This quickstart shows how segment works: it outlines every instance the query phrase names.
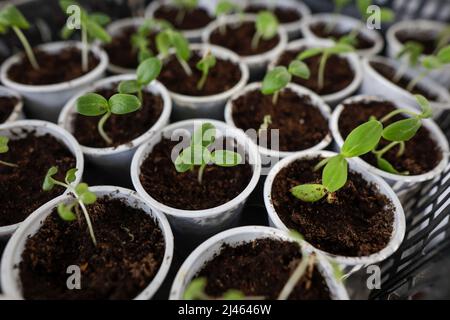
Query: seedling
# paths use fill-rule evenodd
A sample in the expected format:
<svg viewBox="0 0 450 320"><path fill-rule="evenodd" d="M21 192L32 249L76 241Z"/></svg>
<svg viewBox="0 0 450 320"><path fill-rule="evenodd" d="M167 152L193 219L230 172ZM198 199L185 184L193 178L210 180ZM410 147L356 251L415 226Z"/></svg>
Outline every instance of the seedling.
<svg viewBox="0 0 450 320"><path fill-rule="evenodd" d="M206 82L209 72L211 68L215 67L216 63L216 59L214 55L213 56L209 50L208 50L200 61L197 63L196 68L200 71L202 72L202 76L197 85L197 90L202 90Z"/></svg>
<svg viewBox="0 0 450 320"><path fill-rule="evenodd" d="M226 16L235 12L239 12L241 15L243 11L242 8L238 5L230 1L226 0L221 0L223 1L219 1L216 7L215 11L215 15L220 23L220 32L225 35L226 27L224 20Z"/></svg>
<svg viewBox="0 0 450 320"><path fill-rule="evenodd" d="M139 65L137 69L136 76L136 80L130 80L122 81L119 85L118 89L120 94L137 94L138 97L141 103L143 102L143 95L142 90L154 80L158 77L161 71L162 66L162 62L157 58L148 58Z"/></svg>
<svg viewBox="0 0 450 320"><path fill-rule="evenodd" d="M265 40L269 40L275 37L277 34L279 23L276 17L272 12L268 11L261 11L257 16L255 24L256 32L252 40L252 47L255 51L258 47L261 39Z"/></svg>
<svg viewBox="0 0 450 320"><path fill-rule="evenodd" d="M172 29L166 29L159 33L156 38L156 42L157 48L159 52L164 58L168 56L171 48L175 49L175 55L178 61L187 75L190 76L192 75L192 71L188 63L188 62L191 57L191 52L189 47L189 43L186 39L181 33L176 31Z"/></svg>
<svg viewBox="0 0 450 320"><path fill-rule="evenodd" d="M119 115L129 114L136 111L141 108L141 101L136 96L127 94L115 94L108 100L96 93L89 93L78 98L76 104L77 112L85 116L102 116L98 123L98 130L101 136L109 146L113 143L112 139L108 136L104 130L105 122L109 119L112 114Z"/></svg>
<svg viewBox="0 0 450 320"><path fill-rule="evenodd" d="M138 54L138 59L139 63L140 63L149 58L154 56L154 54L150 48L150 41L149 36L153 30L158 29L162 29L172 28L172 26L167 22L163 20L153 19L148 19L139 27L136 33L132 35L131 40L131 44L133 48Z"/></svg>
<svg viewBox="0 0 450 320"><path fill-rule="evenodd" d="M9 150L8 144L10 139L4 136L0 136L0 154L3 154L8 152ZM0 164L5 166L12 167L19 167L15 164L3 161L0 160Z"/></svg>
<svg viewBox="0 0 450 320"><path fill-rule="evenodd" d="M73 221L77 220L80 221L80 209L82 211L87 224L90 236L95 247L97 243L91 220L86 207L87 206L95 203L97 199L96 195L89 190L89 186L85 183L81 183L77 185L73 185L76 179L77 168L73 168L67 171L64 182L59 181L54 178L58 171L58 167L53 166L48 171L45 177L42 187L44 191L49 191L53 189L56 184L66 189L75 197L74 201L68 204L62 203L58 205L57 210L60 217L65 221ZM75 210L75 213L72 211Z"/></svg>
<svg viewBox="0 0 450 320"><path fill-rule="evenodd" d="M265 131L267 131L269 127L272 123L272 119L271 115L265 115L263 119L263 123L260 126L259 131L258 129L258 134L260 134Z"/></svg>
<svg viewBox="0 0 450 320"><path fill-rule="evenodd" d="M198 6L198 0L174 0L174 4L178 7L179 12L176 18L177 23L180 24L182 23L184 19L186 14L194 9Z"/></svg>
<svg viewBox="0 0 450 320"><path fill-rule="evenodd" d="M245 296L245 294L238 290L233 289L227 290L221 297L215 298L217 297L212 297L206 294L205 290L207 283L207 279L202 277L192 280L191 282L187 287L185 291L183 296L184 300L264 300L264 297L256 296Z"/></svg>
<svg viewBox="0 0 450 320"><path fill-rule="evenodd" d="M401 79L407 70L408 66L412 67L416 67L419 63L419 59L423 51L423 45L417 42L413 41L407 41L403 46L401 51L396 55L398 60L406 55L408 63L406 64L402 64L401 68L399 68L393 80L397 82Z"/></svg>
<svg viewBox="0 0 450 320"><path fill-rule="evenodd" d="M21 43L24 49L28 59L33 69L38 70L39 66L32 49L27 39L23 33L21 29L29 29L30 26L29 23L19 10L15 6L11 5L6 5L0 12L0 34L6 34L10 28L14 31Z"/></svg>
<svg viewBox="0 0 450 320"><path fill-rule="evenodd" d="M175 167L178 173L183 173L193 169L197 166L199 167L198 172L198 181L200 185L202 183L203 175L206 166L211 163L223 167L232 167L238 165L242 162L242 158L240 154L226 150L218 150L211 152L207 149L215 142L215 127L210 123L204 123L193 135L189 146L181 152L175 161Z"/></svg>
<svg viewBox="0 0 450 320"><path fill-rule="evenodd" d="M78 6L80 9L80 26L81 30L82 52L82 69L85 73L89 68L88 54L90 41L92 41L96 39L107 44L111 41L111 37L105 30L103 26L110 22L110 18L102 13L94 13L90 14L79 5L76 1L70 0L60 0L60 6L65 13L69 15L73 11L69 10L71 6ZM64 39L68 39L76 29L72 29L65 26L60 34Z"/></svg>

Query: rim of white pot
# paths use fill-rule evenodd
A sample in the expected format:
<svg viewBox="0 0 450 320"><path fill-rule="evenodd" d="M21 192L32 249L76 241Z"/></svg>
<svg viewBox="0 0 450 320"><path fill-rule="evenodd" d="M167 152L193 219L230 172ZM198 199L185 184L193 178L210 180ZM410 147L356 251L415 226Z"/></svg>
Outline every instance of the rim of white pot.
<svg viewBox="0 0 450 320"><path fill-rule="evenodd" d="M238 205L247 199L256 186L259 180L261 172L261 159L257 148L251 141L242 131L232 127L223 122L210 119L191 119L174 123L166 127L158 134L153 136L151 140L139 147L134 156L131 165L131 177L134 188L142 198L158 210L175 217L192 218L207 218L227 211ZM141 165L152 151L155 145L159 143L163 137L170 137L171 133L177 130L183 130L187 128L194 128L194 124L206 123L207 122L212 124L216 127L216 132L222 136L231 137L235 138L239 145L244 146L247 158L252 166L253 171L251 180L243 191L238 196L227 202L219 206L201 210L186 210L171 207L160 202L147 193L140 180Z"/></svg>
<svg viewBox="0 0 450 320"><path fill-rule="evenodd" d="M21 115L22 115L23 105L23 100L19 93L13 90L6 87L0 85L0 97L12 97L17 99L17 102L14 107L11 113L8 117L2 124L4 124L12 122L18 120Z"/></svg>
<svg viewBox="0 0 450 320"><path fill-rule="evenodd" d="M42 223L53 211L60 202L70 201L73 197L69 195L63 195L49 202L38 209L28 217L14 234L8 243L2 257L1 270L1 279L3 291L8 295L23 299L21 292L19 274L20 270L16 267L21 260L21 255L29 235L34 235L39 229ZM159 227L162 231L165 243L165 249L164 256L158 271L155 276L146 288L138 295L133 299L140 300L148 300L154 295L164 280L169 270L172 260L174 247L172 231L168 222L165 216L150 206L138 196L136 192L128 189L112 186L97 186L88 188L99 196L109 196L115 199L122 199L126 201L128 205L140 209L144 211L157 221Z"/></svg>
<svg viewBox="0 0 450 320"><path fill-rule="evenodd" d="M290 82L286 88L292 90L300 96L305 95L311 97L311 103L322 115L328 122L331 115L331 109L317 94L306 88ZM227 124L238 129L243 130L237 127L233 118L233 101L238 98L245 95L249 92L255 90L260 89L263 83L259 82L257 83L250 83L227 102L225 109L225 120ZM258 145L258 149L261 154L266 156L284 158L291 155L301 150L291 151L278 151L269 149ZM325 149L332 141L331 133L329 132L319 143L309 148L301 151L312 151Z"/></svg>
<svg viewBox="0 0 450 320"><path fill-rule="evenodd" d="M139 146L148 140L158 131L163 128L170 118L172 107L172 103L167 89L158 81L154 80L144 89L156 95L160 95L163 101L163 109L158 121L144 133L131 141L120 145L116 147L97 148L81 145L82 152L89 156L98 156L118 154L130 150ZM125 80L132 80L137 77L133 74L126 74L124 75L118 75L105 78L96 82L91 86L80 92L69 100L63 108L59 116L58 124L71 133L73 130L72 122L77 113L76 110L76 100L83 95L89 92L93 92L99 89L107 87L111 84Z"/></svg>
<svg viewBox="0 0 450 320"><path fill-rule="evenodd" d="M397 196L390 186L381 178L369 172L364 168L353 162L349 162L350 170L359 173L366 181L375 185L380 193L386 196L392 202L394 209L394 218L392 235L386 247L379 251L370 255L357 257L343 256L330 253L315 248L315 250L329 257L339 263L350 266L367 265L374 264L387 258L391 255L398 249L402 242L405 234L405 218L403 208ZM318 157L331 157L337 154L329 151L316 151L314 152L300 152L282 160L275 165L269 173L264 185L264 201L268 214L270 220L277 228L285 231L289 230L279 217L272 202L271 192L273 183L280 170L297 160Z"/></svg>
<svg viewBox="0 0 450 320"><path fill-rule="evenodd" d="M20 92L39 93L45 93L56 92L71 89L75 87L87 84L93 81L102 75L108 66L109 60L106 52L97 46L92 45L89 50L99 59L99 63L94 69L80 77L72 80L56 84L42 85L28 85L19 83L14 81L9 78L8 73L9 69L15 64L21 61L23 53L18 53L10 57L1 65L0 72L0 78L4 85ZM81 42L73 41L61 41L59 42L53 42L40 45L35 47L36 48L48 52L57 52L65 48L73 46L81 50L83 45Z"/></svg>
<svg viewBox="0 0 450 320"><path fill-rule="evenodd" d="M327 103L333 104L340 101L353 94L360 87L363 80L363 75L362 66L359 57L355 53L339 54L339 56L346 58L354 72L354 78L352 82L345 88L337 92L319 96ZM303 47L328 47L333 45L333 42L329 40L325 40L318 38L314 39L310 38L305 38L290 42L287 46L269 65L268 70L271 70L277 66L277 63L283 52L291 50L295 50L299 49Z"/></svg>
<svg viewBox="0 0 450 320"><path fill-rule="evenodd" d="M67 147L67 148L74 156L76 165L75 166L78 170L76 174L76 179L74 183L79 183L83 175L84 167L84 157L80 146L74 137L67 131L53 123L39 120L20 120L14 122L6 123L0 126L0 131L1 135L17 137L24 136L23 129L30 130L35 130L37 135L40 135L40 132L54 136L57 140ZM11 235L20 226L22 222L20 222L12 225L0 226L0 237L5 237ZM15 136L11 134L15 132ZM66 194L67 190L63 193Z"/></svg>
<svg viewBox="0 0 450 320"><path fill-rule="evenodd" d="M287 233L281 230L269 227L261 226L245 226L226 230L210 238L204 242L193 251L184 262L178 271L171 288L169 300L179 300L183 299L183 295L186 287L203 267L219 253L223 244L227 244L233 246L239 245L254 240L267 238L284 241L295 242ZM325 280L330 291L331 298L335 300L348 300L349 298L345 287L342 282L338 282L333 275L332 267L328 261L321 255L317 255L318 261L316 265ZM311 247L305 244L305 248L308 252L312 252Z"/></svg>
<svg viewBox="0 0 450 320"><path fill-rule="evenodd" d="M284 49L287 44L287 35L286 31L282 25L278 29L278 35L279 41L277 45L269 51L261 53L256 55L246 56L239 56L239 59L243 62L248 65L256 65L265 63L272 60L280 54ZM256 22L256 15L252 14L246 14L242 16L238 14L224 16L223 19L218 19L210 23L204 30L202 34L202 42L210 44L210 35L218 28L223 25L233 24L245 22Z"/></svg>
<svg viewBox="0 0 450 320"><path fill-rule="evenodd" d="M301 27L302 32L305 38L324 39L317 36L311 31L310 26L316 23L322 22L327 23L336 19L337 23L337 26L342 26L350 30L355 27L358 27L359 30L364 36L373 41L374 45L373 47L365 49L360 49L356 51L360 56L366 56L364 57L372 56L377 54L383 49L384 45L384 39L376 30L372 30L367 28L361 28L361 21L355 18L346 15L329 13L320 13L318 14L314 14L308 17L304 20L302 20Z"/></svg>
<svg viewBox="0 0 450 320"><path fill-rule="evenodd" d="M418 183L433 179L442 173L448 165L449 144L445 136L437 124L431 119L423 119L423 125L431 134L431 138L434 140L441 150L442 154L442 158L438 165L432 170L426 173L419 175L413 175L409 176L392 174L375 167L358 157L350 159L371 173L386 179L407 183ZM362 101L390 101L377 96L363 95L359 95L347 99L340 104L334 111L331 116L329 124L333 137L340 149L344 143L343 138L339 130L339 120L345 104ZM401 108L416 112L418 110L408 105L401 105ZM399 104L395 102L391 102L398 108L399 108Z"/></svg>

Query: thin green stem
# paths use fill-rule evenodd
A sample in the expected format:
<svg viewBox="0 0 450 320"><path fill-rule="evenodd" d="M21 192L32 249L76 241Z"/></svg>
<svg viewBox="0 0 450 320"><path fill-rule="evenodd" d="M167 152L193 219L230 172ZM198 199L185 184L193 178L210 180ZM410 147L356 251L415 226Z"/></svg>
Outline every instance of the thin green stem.
<svg viewBox="0 0 450 320"><path fill-rule="evenodd" d="M11 163L3 161L0 161L0 164L3 165L10 167L18 167L18 165Z"/></svg>
<svg viewBox="0 0 450 320"><path fill-rule="evenodd" d="M207 68L202 74L202 76L200 80L197 85L197 89L200 90L202 90L205 84L207 79L208 73L209 70Z"/></svg>
<svg viewBox="0 0 450 320"><path fill-rule="evenodd" d="M253 50L256 50L258 48L261 36L257 31L252 39L251 45Z"/></svg>
<svg viewBox="0 0 450 320"><path fill-rule="evenodd" d="M319 66L318 75L318 85L319 89L322 89L324 85L324 81L325 69L327 61L329 57L329 52L326 50L325 50L322 55Z"/></svg>
<svg viewBox="0 0 450 320"><path fill-rule="evenodd" d="M331 159L331 157L327 158L326 158L322 160L314 167L313 171L317 171L326 165Z"/></svg>
<svg viewBox="0 0 450 320"><path fill-rule="evenodd" d="M111 113L109 110L100 120L98 124L98 130L103 139L105 140L108 145L111 145L113 141L112 140L106 133L104 130L104 126L106 121L110 118L111 114Z"/></svg>
<svg viewBox="0 0 450 320"><path fill-rule="evenodd" d="M314 255L310 255L307 257L303 256L303 258L294 271L284 286L279 295L277 299L278 300L287 300L299 281L302 277L311 263L310 260L314 259Z"/></svg>
<svg viewBox="0 0 450 320"><path fill-rule="evenodd" d="M83 72L87 72L88 70L88 43L87 30L85 25L83 25L82 28L81 32L82 38L82 68Z"/></svg>
<svg viewBox="0 0 450 320"><path fill-rule="evenodd" d="M392 142L388 145L382 149L378 151L373 151L373 153L378 157L376 158L381 158L383 155L396 146L402 143L400 142L402 141L395 141L393 142Z"/></svg>
<svg viewBox="0 0 450 320"><path fill-rule="evenodd" d="M143 102L143 94L142 89L139 89L137 93L138 97L138 98L141 102L142 104Z"/></svg>
<svg viewBox="0 0 450 320"><path fill-rule="evenodd" d="M178 60L183 69L186 74L186 75L190 76L192 75L192 71L188 63L184 60L177 56L177 60Z"/></svg>
<svg viewBox="0 0 450 320"><path fill-rule="evenodd" d="M78 200L78 202L80 206L85 217L86 221L89 231L91 238L95 246L97 246L97 243L90 217L84 204L75 193L75 195Z"/></svg>
<svg viewBox="0 0 450 320"><path fill-rule="evenodd" d="M419 82L423 79L428 75L430 71L426 70L426 71L421 72L418 76L411 80L407 86L407 88L406 89L411 92Z"/></svg>
<svg viewBox="0 0 450 320"><path fill-rule="evenodd" d="M408 110L404 109L398 109L391 112L385 116L379 121L382 123L384 123L389 120L395 116L399 114L407 114L413 116L417 116L417 114Z"/></svg>
<svg viewBox="0 0 450 320"><path fill-rule="evenodd" d="M199 169L198 172L198 180L199 184L202 184L203 177L204 171L206 167L206 164L202 164Z"/></svg>
<svg viewBox="0 0 450 320"><path fill-rule="evenodd" d="M399 145L399 149L396 156L399 157L400 157L404 154L406 145L404 141L401 141Z"/></svg>
<svg viewBox="0 0 450 320"><path fill-rule="evenodd" d="M16 27L12 27L12 28L21 42L23 46L30 63L35 70L37 70L40 68L32 49L28 41L23 33L20 29Z"/></svg>

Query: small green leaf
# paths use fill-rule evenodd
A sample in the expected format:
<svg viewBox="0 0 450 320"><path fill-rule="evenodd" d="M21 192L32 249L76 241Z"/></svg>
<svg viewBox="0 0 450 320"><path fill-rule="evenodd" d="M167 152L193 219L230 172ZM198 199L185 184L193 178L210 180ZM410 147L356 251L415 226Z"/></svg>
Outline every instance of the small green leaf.
<svg viewBox="0 0 450 320"><path fill-rule="evenodd" d="M422 115L421 113L420 118L424 119L432 117L432 110L429 102L424 96L420 95L415 95L415 97L422 110Z"/></svg>
<svg viewBox="0 0 450 320"><path fill-rule="evenodd" d="M87 31L90 37L97 39L105 43L107 43L111 42L111 36L107 33L105 29L96 22L92 20L88 20L87 23Z"/></svg>
<svg viewBox="0 0 450 320"><path fill-rule="evenodd" d="M109 106L108 102L105 98L98 94L94 93L89 93L77 99L76 104L77 112L83 115L88 116L97 116L101 115L105 113L109 110Z"/></svg>
<svg viewBox="0 0 450 320"><path fill-rule="evenodd" d="M216 57L209 52L197 63L196 68L200 71L205 72L209 72L207 71L212 68L216 65Z"/></svg>
<svg viewBox="0 0 450 320"><path fill-rule="evenodd" d="M101 26L104 26L111 22L111 18L105 14L97 12L98 13L93 13L89 15L90 19L96 23Z"/></svg>
<svg viewBox="0 0 450 320"><path fill-rule="evenodd" d="M312 49L308 49L302 52L298 55L297 59L302 60L302 61L309 58L322 54L325 48L310 48Z"/></svg>
<svg viewBox="0 0 450 320"><path fill-rule="evenodd" d="M141 63L140 64L137 69L137 81L142 85L147 85L158 77L160 73L162 68L162 64L160 60L157 58L153 57L146 60Z"/></svg>
<svg viewBox="0 0 450 320"><path fill-rule="evenodd" d="M189 60L191 56L191 52L189 48L189 43L187 40L181 33L172 31L172 43L174 48L175 46L176 54L180 59L181 59L185 61Z"/></svg>
<svg viewBox="0 0 450 320"><path fill-rule="evenodd" d="M191 163L186 164L183 162L183 158L181 154L176 158L175 163L175 168L177 172L182 173L186 172L193 169L194 167L194 165L190 164Z"/></svg>
<svg viewBox="0 0 450 320"><path fill-rule="evenodd" d="M207 282L206 278L197 278L193 280L192 280L190 284L187 287L184 293L183 298L185 300L194 300L201 299L205 296L204 291L206 287Z"/></svg>
<svg viewBox="0 0 450 320"><path fill-rule="evenodd" d="M22 29L27 29L29 28L29 24L25 17L22 14L15 6L11 5L7 5L7 6L3 8L0 12L0 22L3 26L16 27Z"/></svg>
<svg viewBox="0 0 450 320"><path fill-rule="evenodd" d="M306 63L302 61L298 60L295 60L290 63L288 71L293 75L299 77L303 79L309 79L310 77L310 70Z"/></svg>
<svg viewBox="0 0 450 320"><path fill-rule="evenodd" d="M202 145L203 147L207 147L213 144L215 140L216 131L214 125L210 123L203 123L200 128L195 131L192 137L191 145Z"/></svg>
<svg viewBox="0 0 450 320"><path fill-rule="evenodd" d="M302 245L303 240L304 242L304 238L297 230L291 229L289 231L289 236L293 239L300 245Z"/></svg>
<svg viewBox="0 0 450 320"><path fill-rule="evenodd" d="M158 52L162 54L163 56L167 56L169 54L170 46L171 48L171 43L169 35L167 32L160 32L156 37L155 41Z"/></svg>
<svg viewBox="0 0 450 320"><path fill-rule="evenodd" d="M62 220L67 221L69 222L74 221L78 218L76 216L72 211L72 207L73 205L66 206L65 204L59 204L57 208L57 211Z"/></svg>
<svg viewBox="0 0 450 320"><path fill-rule="evenodd" d="M332 193L338 190L344 186L347 180L348 163L345 158L341 154L336 156L332 157L325 167L322 174L322 183L326 188L328 192Z"/></svg>
<svg viewBox="0 0 450 320"><path fill-rule="evenodd" d="M192 145L182 151L180 155L180 161L185 165L198 165L196 166L203 165L209 163L211 159L211 155L208 149L200 145Z"/></svg>
<svg viewBox="0 0 450 320"><path fill-rule="evenodd" d="M5 153L9 151L8 142L9 144L9 138L4 136L0 136L0 154Z"/></svg>
<svg viewBox="0 0 450 320"><path fill-rule="evenodd" d="M314 202L318 201L324 197L327 193L327 190L323 185L319 184L307 184L303 185L300 185L295 187L290 190L291 194L297 198L305 202Z"/></svg>
<svg viewBox="0 0 450 320"><path fill-rule="evenodd" d="M89 191L85 191L80 197L80 199L84 204L89 205L90 205L96 202L97 198L97 196L93 193Z"/></svg>
<svg viewBox="0 0 450 320"><path fill-rule="evenodd" d="M238 165L242 162L242 158L240 154L227 150L216 150L218 151L214 151L211 155L211 158L214 163L219 166L226 167L232 167Z"/></svg>
<svg viewBox="0 0 450 320"><path fill-rule="evenodd" d="M385 23L391 22L395 20L395 14L393 10L386 8L381 8L380 13L380 22Z"/></svg>
<svg viewBox="0 0 450 320"><path fill-rule="evenodd" d="M245 298L246 297L244 293L238 290L234 289L230 289L225 292L222 297L222 300L244 300Z"/></svg>
<svg viewBox="0 0 450 320"><path fill-rule="evenodd" d="M412 118L404 119L391 124L384 129L382 133L383 138L389 141L407 141L414 137L417 132L421 126L421 122L419 118L414 117Z"/></svg>
<svg viewBox="0 0 450 320"><path fill-rule="evenodd" d="M118 89L119 93L124 94L134 94L138 92L141 89L139 83L135 80L126 80L119 83Z"/></svg>
<svg viewBox="0 0 450 320"><path fill-rule="evenodd" d="M66 26L64 26L61 31L60 34L61 38L65 40L69 39L75 31L77 29L71 29Z"/></svg>
<svg viewBox="0 0 450 320"><path fill-rule="evenodd" d="M222 0L217 5L215 11L215 15L218 16L229 14L236 10L237 6L238 5L236 5L230 1Z"/></svg>
<svg viewBox="0 0 450 320"><path fill-rule="evenodd" d="M256 29L258 34L260 34L263 39L268 40L273 38L277 33L279 24L277 19L276 17L272 12L268 11L262 11L257 15L256 22Z"/></svg>
<svg viewBox="0 0 450 320"><path fill-rule="evenodd" d="M44 191L48 191L52 190L55 184L54 181L53 176L58 172L58 168L54 166L52 166L48 171L44 179L43 186L42 184L42 188Z"/></svg>
<svg viewBox="0 0 450 320"><path fill-rule="evenodd" d="M75 191L78 196L80 196L84 193L88 191L89 189L88 185L85 183L81 183L79 184L75 187Z"/></svg>
<svg viewBox="0 0 450 320"><path fill-rule="evenodd" d="M442 63L440 59L434 56L427 56L423 58L422 63L423 67L429 70L432 70L441 68L443 64Z"/></svg>
<svg viewBox="0 0 450 320"><path fill-rule="evenodd" d="M377 158L377 164L378 168L386 172L394 174L400 174L388 161L382 158Z"/></svg>
<svg viewBox="0 0 450 320"><path fill-rule="evenodd" d="M69 184L73 183L76 179L76 174L78 170L77 168L71 168L73 169L69 169L66 174L65 181L68 185Z"/></svg>
<svg viewBox="0 0 450 320"><path fill-rule="evenodd" d="M450 63L450 45L449 45L445 47L441 49L440 49L437 55L437 57L440 61L442 64L446 64Z"/></svg>
<svg viewBox="0 0 450 320"><path fill-rule="evenodd" d="M288 85L292 78L291 74L288 71L285 66L278 66L273 69L268 73L266 75L263 81L262 86L261 92L265 95L270 95L275 93L279 91Z"/></svg>
<svg viewBox="0 0 450 320"><path fill-rule="evenodd" d="M378 144L382 134L383 130L383 126L380 121L375 120L371 120L354 129L348 136L345 141L341 149L341 153L345 158L357 157L367 153L374 149Z"/></svg>
<svg viewBox="0 0 450 320"><path fill-rule="evenodd" d="M340 43L338 42L332 47L326 48L325 50L330 54L342 54L352 52L355 50L353 46L347 43L341 42Z"/></svg>
<svg viewBox="0 0 450 320"><path fill-rule="evenodd" d="M141 108L141 102L137 97L133 95L123 94L114 94L109 100L109 104L111 109L111 113L119 115L128 114L136 111Z"/></svg>

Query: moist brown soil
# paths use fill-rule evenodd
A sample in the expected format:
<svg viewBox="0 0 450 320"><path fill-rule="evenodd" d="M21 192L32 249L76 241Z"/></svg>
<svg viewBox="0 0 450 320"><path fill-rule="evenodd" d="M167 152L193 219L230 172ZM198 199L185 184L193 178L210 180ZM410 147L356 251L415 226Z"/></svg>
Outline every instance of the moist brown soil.
<svg viewBox="0 0 450 320"><path fill-rule="evenodd" d="M197 276L207 278L206 293L214 297L221 297L227 290L234 289L240 290L247 296L263 296L267 299L275 300L302 258L299 245L295 243L269 239L260 239L233 247L224 244L219 254L206 264ZM307 271L298 283L288 298L294 300L330 300L330 294L324 279L318 270L314 268L311 273Z"/></svg>
<svg viewBox="0 0 450 320"><path fill-rule="evenodd" d="M319 88L318 79L320 59L321 59L322 55L318 55L304 60L310 69L311 75L309 79L304 79L297 77L293 77L293 81L298 84L304 86L321 95L331 94L343 90L351 84L355 76L354 72L347 59L340 57L336 55L332 55L327 61L325 68L324 84L322 88ZM299 53L303 52L307 48L302 48L297 50L290 50L284 51L278 61L278 65L288 66L292 61L296 59Z"/></svg>
<svg viewBox="0 0 450 320"><path fill-rule="evenodd" d="M80 114L76 114L73 121L73 134L81 145L96 148L116 147L128 143L142 135L150 129L157 121L160 117L163 110L163 102L162 98L149 92L143 91L143 105L138 111L124 115L112 115L107 121L104 128L109 137L113 140L113 144L109 146L106 142L100 135L98 131L97 126L101 116L95 117L84 116ZM108 99L113 95L117 93L116 89L117 85L112 85L111 87L95 91L99 94Z"/></svg>
<svg viewBox="0 0 450 320"><path fill-rule="evenodd" d="M290 89L286 89L280 95L276 105L273 104L271 95L264 95L258 90L251 91L233 101L233 120L237 127L244 130L254 129L257 133L266 115L271 115L272 124L269 125L268 130L279 129L279 148L273 147L282 151L298 151L310 148L321 142L329 132L328 125L326 120L317 107L312 104L311 99L307 96L300 96ZM270 134L263 134L265 144L270 148L272 144ZM257 141L261 144L262 141Z"/></svg>
<svg viewBox="0 0 450 320"><path fill-rule="evenodd" d="M280 40L278 35L268 40L261 39L257 48L255 49L252 48L252 40L256 32L254 22L245 22L233 25L227 24L223 33L219 28L212 32L210 36L210 43L221 46L229 49L241 56L249 56L256 55L270 51L277 46Z"/></svg>
<svg viewBox="0 0 450 320"><path fill-rule="evenodd" d="M239 66L232 61L216 58L216 64L209 72L204 87L200 90L196 87L202 76L202 72L196 68L196 64L203 58L195 51L189 61L189 65L193 73L190 76L186 74L182 67L174 55L172 55L166 60L165 65L159 77L159 79L170 91L189 96L207 96L221 93L231 89L240 81L242 75Z"/></svg>
<svg viewBox="0 0 450 320"><path fill-rule="evenodd" d="M342 31L335 27L330 31L327 30L327 24L321 22L310 26L310 30L318 37L323 38L329 38L338 39L349 34L352 31ZM356 38L357 41L355 47L358 50L368 49L372 48L375 44L374 42L363 34L359 32Z"/></svg>
<svg viewBox="0 0 450 320"><path fill-rule="evenodd" d="M49 299L80 300L133 299L151 282L158 270L163 260L165 247L164 239L161 231L153 219L143 211L130 207L118 199L101 198L94 204L87 207L91 218L98 246L93 245L84 220L69 222L63 221L55 211L47 217L37 233L27 240L22 256L22 260L19 265L24 298L29 299ZM70 265L80 266L81 275L81 290L67 290L66 282L69 276L66 271Z"/></svg>
<svg viewBox="0 0 450 320"><path fill-rule="evenodd" d="M111 64L124 68L131 69L136 69L139 64L138 57L138 51L134 49L131 43L132 36L137 32L137 28L133 27L128 27L122 29L119 33L112 37L112 41L104 46L105 51L108 53L109 59ZM148 37L149 43L149 48L155 55L157 52L155 43L155 39L157 34L156 32L151 32Z"/></svg>
<svg viewBox="0 0 450 320"><path fill-rule="evenodd" d="M317 248L333 254L356 257L369 255L380 251L388 244L393 230L394 212L392 203L384 196L378 192L376 186L369 184L357 173L349 171L348 180L344 187L335 193L335 202L328 203L326 198L313 203L304 202L294 197L290 191L293 187L303 184L314 183L321 183L321 170L313 171L314 166L323 158L318 157L313 159L297 160L281 170L275 178L272 187L271 195L275 210L285 225L290 229L294 229L301 233L307 241Z"/></svg>
<svg viewBox="0 0 450 320"><path fill-rule="evenodd" d="M83 72L82 65L81 51L77 48L73 47L69 47L55 54L51 54L40 50L34 50L35 56L40 67L37 71L32 67L28 59L24 55L19 63L13 65L8 72L9 78L16 82L29 85L41 85L56 84L76 79L90 72L99 64L99 60L91 53L89 55L89 67L87 72Z"/></svg>
<svg viewBox="0 0 450 320"><path fill-rule="evenodd" d="M396 33L395 36L402 44L404 44L409 41L413 41L419 43L423 46L424 51L422 52L425 54L433 54L436 48L438 40L438 35L435 31L429 30L414 30L412 33L412 30L401 30Z"/></svg>
<svg viewBox="0 0 450 320"><path fill-rule="evenodd" d="M204 171L202 185L198 181L198 167L196 166L194 170L183 173L178 173L171 159L172 150L179 142L166 139L162 139L162 141L154 147L152 152L145 160L141 166L140 180L145 190L154 198L161 203L174 208L189 210L200 210L212 208L226 203L238 196L248 185L251 179L253 172L251 165L247 163L238 165L233 167L221 167L214 165L208 165Z"/></svg>
<svg viewBox="0 0 450 320"><path fill-rule="evenodd" d="M174 28L182 30L191 30L200 29L206 27L209 23L213 21L213 17L209 15L208 11L202 8L196 8L190 11L186 12L184 17L182 20L178 20L177 18L180 11L176 7L170 6L162 6L156 10L153 16L158 19L162 19L168 21Z"/></svg>
<svg viewBox="0 0 450 320"><path fill-rule="evenodd" d="M256 5L251 5L246 8L244 12L251 13L258 13L262 11L269 10L271 10L277 18L282 24L294 22L301 20L302 17L298 11L294 9L281 7L277 7L273 9L270 9L266 6L262 5L258 5L254 4Z"/></svg>
<svg viewBox="0 0 450 320"><path fill-rule="evenodd" d="M14 108L18 101L18 99L14 97L6 96L0 96L0 123L4 123L9 117L14 110Z"/></svg>
<svg viewBox="0 0 450 320"><path fill-rule="evenodd" d="M406 88L411 80L409 77L403 76L398 82L394 82L393 80L395 76L396 70L392 67L383 63L371 61L370 64L375 70L385 78L404 89L407 90ZM424 96L429 100L433 101L437 101L438 97L429 92L424 88L417 84L411 92L413 94L420 94Z"/></svg>
<svg viewBox="0 0 450 320"><path fill-rule="evenodd" d="M76 161L71 152L60 142L51 135L46 135L37 137L33 132L29 132L25 138L18 139L12 138L9 142L9 152L0 155L0 160L18 165L18 167L10 167L0 164L0 226L4 226L14 224L22 221L42 205L63 193L64 189L60 187L56 186L52 191L46 192L42 190L42 184L45 176L48 170L51 166L57 166L59 170L58 174L54 177L63 182L67 170L75 167Z"/></svg>
<svg viewBox="0 0 450 320"><path fill-rule="evenodd" d="M406 142L405 152L403 156L397 157L398 148L394 148L385 154L384 158L390 162L398 171L402 172L407 171L412 175L419 175L430 171L438 165L442 158L442 152L436 143L430 136L429 130L422 126L416 135L410 141ZM379 119L396 109L394 105L387 101L363 101L361 102L345 104L339 120L339 129L344 139L355 128L367 121L372 115ZM361 157L373 166L377 166L376 157L371 153ZM399 115L386 122L386 125L405 118L404 116ZM379 145L378 150L390 143L382 139Z"/></svg>

